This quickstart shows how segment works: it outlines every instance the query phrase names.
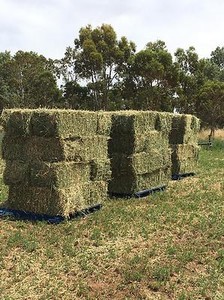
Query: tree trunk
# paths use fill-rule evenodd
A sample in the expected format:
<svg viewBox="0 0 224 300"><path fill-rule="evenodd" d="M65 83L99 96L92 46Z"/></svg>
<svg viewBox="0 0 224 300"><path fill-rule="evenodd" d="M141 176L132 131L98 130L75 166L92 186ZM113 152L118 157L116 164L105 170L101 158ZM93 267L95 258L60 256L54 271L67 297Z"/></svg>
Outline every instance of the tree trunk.
<svg viewBox="0 0 224 300"><path fill-rule="evenodd" d="M209 137L209 141L210 143L212 138L213 140L215 136L215 127L213 126L211 126L210 131Z"/></svg>

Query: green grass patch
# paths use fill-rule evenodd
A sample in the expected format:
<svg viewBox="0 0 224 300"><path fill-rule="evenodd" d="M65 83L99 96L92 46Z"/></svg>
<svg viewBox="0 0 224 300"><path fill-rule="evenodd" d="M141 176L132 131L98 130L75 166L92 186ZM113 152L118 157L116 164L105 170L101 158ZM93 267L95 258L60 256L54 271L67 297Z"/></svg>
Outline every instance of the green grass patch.
<svg viewBox="0 0 224 300"><path fill-rule="evenodd" d="M170 182L167 191L141 199L119 200L111 200L105 203L102 210L86 217L57 225L49 225L44 222L35 223L0 219L0 281L1 299L106 299L176 299L180 300L199 299L223 299L224 289L224 253L223 249L224 239L224 208L223 201L224 181L224 159L221 144L217 141L217 146L201 150L198 169L196 171L197 176L178 181ZM1 181L1 202L7 198L7 189Z"/></svg>

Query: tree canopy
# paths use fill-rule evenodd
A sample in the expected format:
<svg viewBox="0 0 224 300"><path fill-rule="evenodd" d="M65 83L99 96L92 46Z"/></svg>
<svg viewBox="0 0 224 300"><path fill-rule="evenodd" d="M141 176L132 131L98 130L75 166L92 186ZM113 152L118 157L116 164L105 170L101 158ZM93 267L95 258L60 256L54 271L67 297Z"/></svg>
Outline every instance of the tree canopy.
<svg viewBox="0 0 224 300"><path fill-rule="evenodd" d="M0 53L0 99L5 107L30 107L34 108L42 106L50 107L54 105L58 98L60 93L56 82L56 78L52 71L51 62L47 60L44 56L31 52L18 51L13 57L9 52Z"/></svg>
<svg viewBox="0 0 224 300"><path fill-rule="evenodd" d="M57 107L94 110L133 109L171 111L175 108L184 113L192 113L200 117L204 124L213 128L217 126L223 126L223 114L224 54L224 46L218 46L211 53L210 58L199 58L195 48L191 46L187 49L178 48L173 56L168 50L164 41L160 40L147 42L145 48L137 52L135 43L124 36L118 38L116 32L110 24L103 24L95 28L90 25L81 28L77 37L75 37L73 45L66 48L64 56L60 59L52 60L31 51L19 51L13 55L8 51L0 53L0 107L28 107L32 108L41 107Z"/></svg>

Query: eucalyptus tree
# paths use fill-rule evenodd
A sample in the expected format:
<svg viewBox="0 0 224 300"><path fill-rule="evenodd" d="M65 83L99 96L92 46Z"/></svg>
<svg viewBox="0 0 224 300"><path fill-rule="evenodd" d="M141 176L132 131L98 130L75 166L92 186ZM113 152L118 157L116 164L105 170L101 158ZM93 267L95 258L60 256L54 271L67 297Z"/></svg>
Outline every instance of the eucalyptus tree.
<svg viewBox="0 0 224 300"><path fill-rule="evenodd" d="M113 88L114 84L122 80L122 73L125 72L128 61L135 52L135 44L129 41L123 36L119 41L115 32L111 25L103 24L101 26L94 28L90 25L80 28L79 35L74 41L74 48L68 47L64 57L61 61L61 66L63 78L66 83L70 81L75 81L82 86L86 86L88 89L90 94L94 100L94 109L108 109L110 105L110 90Z"/></svg>
<svg viewBox="0 0 224 300"><path fill-rule="evenodd" d="M51 61L48 61L44 56L31 52L18 51L13 57L10 53L1 54L0 57L0 89L4 89L5 93L1 92L1 97L5 106L12 107L25 107L54 106L60 94L57 85L55 76L53 74Z"/></svg>
<svg viewBox="0 0 224 300"><path fill-rule="evenodd" d="M199 59L194 47L190 47L186 50L180 48L179 47L175 53L176 61L178 65L179 69L179 86L177 90L178 100L176 105L182 112L189 113L198 113L198 107L196 107L196 102L198 97L198 93L201 88L205 85L207 81L220 81L221 77L221 56L220 51L213 53L213 57L209 58L203 58ZM219 59L217 57L215 60L215 53L216 55L220 54Z"/></svg>
<svg viewBox="0 0 224 300"><path fill-rule="evenodd" d="M128 79L126 81L127 91L131 89L133 100L133 104L135 108L144 109L163 110L170 111L172 108L172 103L178 79L178 71L177 66L173 63L172 56L168 51L164 42L162 41L158 41L154 43L148 43L145 50L139 51L133 58Z"/></svg>
<svg viewBox="0 0 224 300"><path fill-rule="evenodd" d="M197 77L197 72L199 68L199 59L198 55L195 50L195 48L191 46L187 50L181 49L183 48L178 48L174 54L179 68L179 85L177 90L178 100L176 105L182 112L189 113L195 113L195 98L199 87Z"/></svg>
<svg viewBox="0 0 224 300"><path fill-rule="evenodd" d="M211 130L211 135L215 136L214 135L215 129L220 126L224 126L224 82L216 81L206 81L203 86L199 89L196 100L196 107L197 115L202 119L203 123L203 125L209 126Z"/></svg>
<svg viewBox="0 0 224 300"><path fill-rule="evenodd" d="M212 62L218 67L219 71L219 79L220 81L224 81L224 47L218 47L213 51L211 53L211 62Z"/></svg>

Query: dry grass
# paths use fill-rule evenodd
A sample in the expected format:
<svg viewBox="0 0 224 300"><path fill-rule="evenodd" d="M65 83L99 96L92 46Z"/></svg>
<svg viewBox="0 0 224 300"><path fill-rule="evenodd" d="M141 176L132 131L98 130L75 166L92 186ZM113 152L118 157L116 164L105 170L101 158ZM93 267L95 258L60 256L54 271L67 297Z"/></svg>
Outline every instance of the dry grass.
<svg viewBox="0 0 224 300"><path fill-rule="evenodd" d="M208 137L210 133L210 130L206 129L207 130L202 130L200 131L198 136L200 140L208 140ZM215 132L215 138L218 139L224 140L224 129L217 129Z"/></svg>

